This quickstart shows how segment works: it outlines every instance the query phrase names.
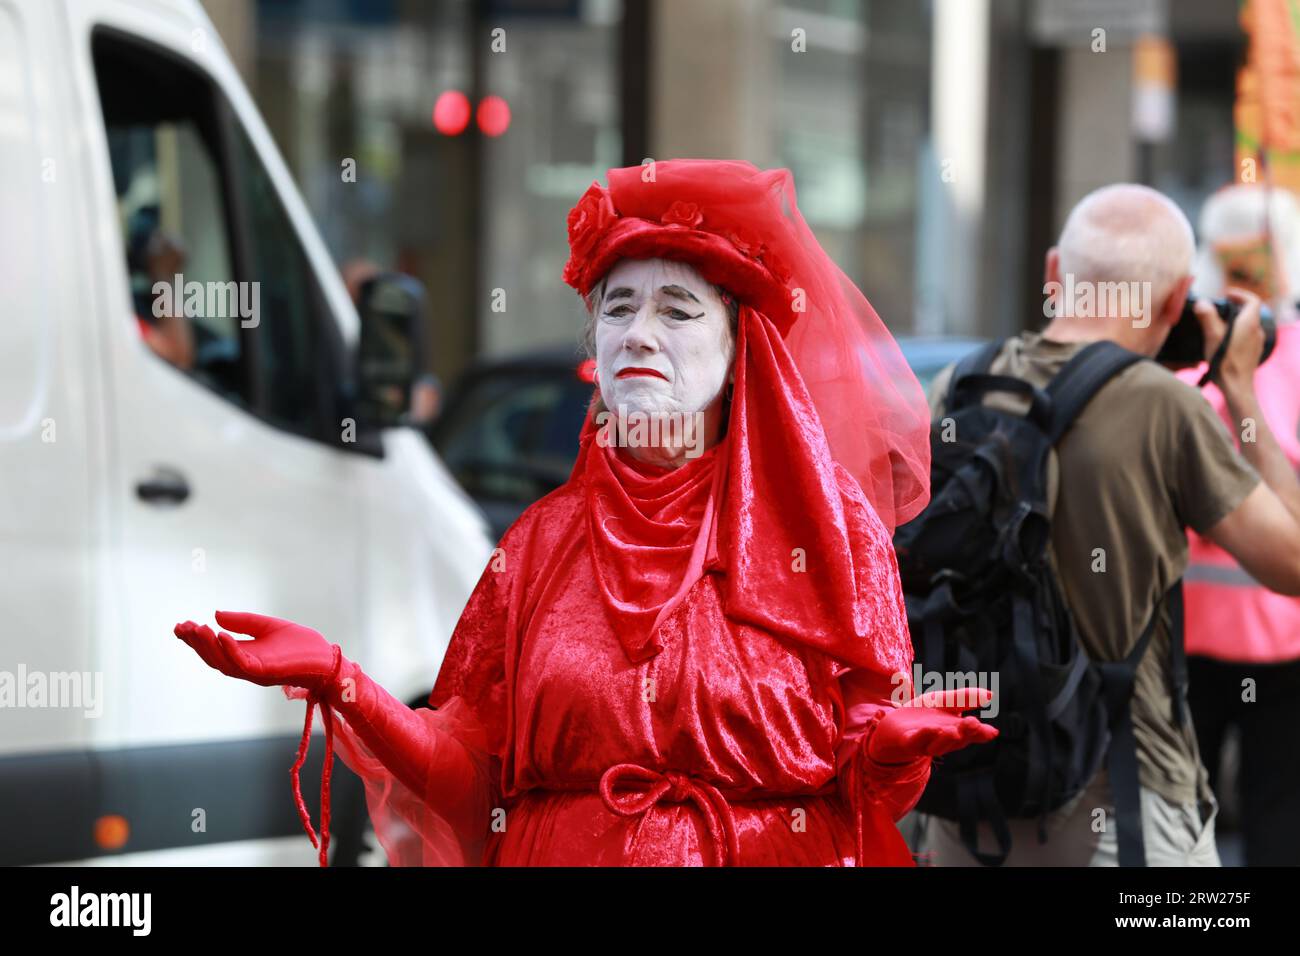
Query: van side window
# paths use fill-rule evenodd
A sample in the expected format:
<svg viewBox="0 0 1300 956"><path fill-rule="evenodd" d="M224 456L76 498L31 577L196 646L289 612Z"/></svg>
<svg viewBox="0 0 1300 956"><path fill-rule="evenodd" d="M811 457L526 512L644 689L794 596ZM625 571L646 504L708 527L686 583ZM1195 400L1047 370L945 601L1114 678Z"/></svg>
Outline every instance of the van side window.
<svg viewBox="0 0 1300 956"><path fill-rule="evenodd" d="M320 387L320 369L330 367L321 333L324 316L323 298L299 239L258 156L241 127L236 129L232 151L236 175L234 180L247 216L247 273L257 286L261 320L252 331L256 338L255 365L266 416L276 423L296 431L310 432L326 426L329 415L328 392Z"/></svg>
<svg viewBox="0 0 1300 956"><path fill-rule="evenodd" d="M151 351L221 395L280 428L311 438L337 442L341 384L333 373L342 344L297 233L254 146L214 81L179 55L101 27L93 32L92 45L132 296L133 322Z"/></svg>
<svg viewBox="0 0 1300 956"><path fill-rule="evenodd" d="M151 351L228 399L246 407L248 398L242 367L242 349L237 302L230 211L221 170L221 136L212 87L195 71L184 69L177 60L155 56L135 45L96 34L93 43L94 62L104 117L131 295L131 321Z"/></svg>

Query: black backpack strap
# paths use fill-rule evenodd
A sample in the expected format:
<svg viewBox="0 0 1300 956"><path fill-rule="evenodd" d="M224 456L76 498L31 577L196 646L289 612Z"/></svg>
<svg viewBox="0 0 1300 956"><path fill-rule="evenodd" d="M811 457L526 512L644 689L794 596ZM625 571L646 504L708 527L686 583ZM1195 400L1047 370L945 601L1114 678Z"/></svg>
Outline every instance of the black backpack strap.
<svg viewBox="0 0 1300 956"><path fill-rule="evenodd" d="M1012 642L1013 658L1019 674L1020 691L1024 696L1028 721L1031 725L1027 738L1030 749L1028 764L1025 769L1025 793L1041 795L1042 812L1039 817L1039 843L1048 841L1045 828L1046 802L1051 786L1052 772L1052 738L1046 703L1042 697L1040 660L1038 651L1033 603L1022 594L1012 594Z"/></svg>
<svg viewBox="0 0 1300 956"><path fill-rule="evenodd" d="M988 374L1006 339L996 339L963 357L954 367L948 385L944 406L946 411L952 411L958 382L967 375Z"/></svg>
<svg viewBox="0 0 1300 956"><path fill-rule="evenodd" d="M1188 690L1188 673L1184 637L1184 612L1182 578L1181 577L1169 591L1169 601L1171 624L1171 653L1172 715L1176 726L1182 728L1186 717L1186 697Z"/></svg>
<svg viewBox="0 0 1300 956"><path fill-rule="evenodd" d="M1001 866L1010 854L1012 841L1012 834L994 787L994 770L986 769L976 774L964 776L956 782L956 788L959 812L959 833L963 844L975 860L985 867ZM978 823L982 820L987 820L997 846L995 850L988 852L978 849Z"/></svg>
<svg viewBox="0 0 1300 956"><path fill-rule="evenodd" d="M1136 669L1150 642L1159 614L1158 606L1133 652L1124 661L1101 663L1099 667L1111 722L1111 738L1107 760L1110 784L1114 803L1119 862L1120 867L1145 866L1145 846L1142 828L1140 788L1135 735L1130 705L1135 681Z"/></svg>
<svg viewBox="0 0 1300 956"><path fill-rule="evenodd" d="M1133 726L1131 703L1138 667L1147 650L1160 618L1162 608L1167 603L1171 610L1171 624L1180 629L1172 635L1172 642L1181 647L1182 583L1180 578L1155 608L1138 642L1123 661L1098 663L1111 726L1111 739L1107 762L1115 809L1119 862L1120 867L1146 866L1144 837L1142 831L1141 802L1136 739ZM1178 701L1181 691L1176 685L1174 693L1176 712L1182 712ZM1176 659L1183 656L1175 651Z"/></svg>
<svg viewBox="0 0 1300 956"><path fill-rule="evenodd" d="M1127 367L1146 358L1109 341L1098 341L1090 344L1075 354L1048 384L1047 391L1052 403L1052 420L1049 437L1053 444L1063 436L1099 389L1114 376Z"/></svg>

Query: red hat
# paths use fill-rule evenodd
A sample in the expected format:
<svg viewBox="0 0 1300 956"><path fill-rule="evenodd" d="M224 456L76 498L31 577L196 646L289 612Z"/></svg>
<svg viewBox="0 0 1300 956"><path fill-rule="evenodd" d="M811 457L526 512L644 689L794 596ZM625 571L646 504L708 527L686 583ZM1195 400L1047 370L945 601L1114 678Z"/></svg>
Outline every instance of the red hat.
<svg viewBox="0 0 1300 956"><path fill-rule="evenodd" d="M680 160L609 170L609 190L594 182L568 215L571 256L563 274L564 281L585 297L620 259L668 258L690 263L709 281L766 314L784 333L797 317L791 310L790 271L779 250L795 238L786 230L772 228L784 225L780 205L782 190L792 187L787 169L760 172L748 163L729 161Z"/></svg>

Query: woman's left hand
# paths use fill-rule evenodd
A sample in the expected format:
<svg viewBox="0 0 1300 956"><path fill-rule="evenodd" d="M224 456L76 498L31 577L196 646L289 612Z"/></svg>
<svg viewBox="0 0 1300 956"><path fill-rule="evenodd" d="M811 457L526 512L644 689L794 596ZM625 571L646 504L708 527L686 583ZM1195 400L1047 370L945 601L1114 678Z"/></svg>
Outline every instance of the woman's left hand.
<svg viewBox="0 0 1300 956"><path fill-rule="evenodd" d="M886 712L869 738L867 750L872 760L884 764L902 764L924 757L936 757L975 743L987 742L998 735L997 729L972 716L962 717L962 711L986 708L994 696L990 690L979 688L965 688L957 690L928 692Z"/></svg>

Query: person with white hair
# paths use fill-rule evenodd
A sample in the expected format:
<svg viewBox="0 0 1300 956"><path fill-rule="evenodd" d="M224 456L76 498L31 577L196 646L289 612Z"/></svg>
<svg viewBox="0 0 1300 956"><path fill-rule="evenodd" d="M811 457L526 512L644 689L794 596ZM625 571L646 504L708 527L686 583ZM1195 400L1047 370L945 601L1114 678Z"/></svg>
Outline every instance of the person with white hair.
<svg viewBox="0 0 1300 956"><path fill-rule="evenodd" d="M1265 421L1254 383L1263 343L1258 295L1232 288L1225 292L1241 306L1218 377L1234 421L1256 420L1255 440L1237 447L1206 401L1153 361L1134 361L1102 384L1056 445L1056 492L1051 514L1050 551L1058 583L1088 658L1100 662L1124 662L1152 621L1150 643L1137 665L1130 710L1140 789L1140 829L1147 865L1219 865L1213 825L1218 806L1200 759L1196 736L1184 709L1177 594L1188 556L1185 528L1191 527L1232 554L1257 581L1282 594L1300 595L1300 484ZM1108 340L1147 359L1155 357L1181 314L1193 279L1194 238L1189 221L1172 201L1148 187L1121 183L1089 193L1071 212L1058 242L1046 255L1047 327L1008 338L991 358L987 373L1024 380L1041 390L1089 343ZM1012 819L1008 865L1118 865L1120 858L1115 794L1104 768L1072 799L1042 820ZM929 817L925 845L937 865L972 865L977 862L954 821ZM1210 356L1225 336L1226 325L1207 301L1196 308ZM935 421L944 418L952 368L933 381L929 396ZM993 392L985 404L1013 402L1005 410L1023 411L1024 400ZM981 822L978 845L990 846L999 835Z"/></svg>
<svg viewBox="0 0 1300 956"><path fill-rule="evenodd" d="M1190 534L1190 561L1186 576L1187 640L1191 711L1211 784L1219 796L1234 782L1247 865L1300 865L1300 761L1276 759L1279 752L1291 746L1290 710L1300 698L1300 600L1271 592L1213 540ZM1195 290L1205 296L1220 297L1228 286L1246 287L1271 303L1279 324L1274 352L1254 377L1263 416L1294 470L1300 470L1300 325L1296 324L1296 299L1300 294L1300 203L1289 191L1235 183L1209 197L1201 212ZM1238 735L1240 760L1236 780L1221 780L1219 772L1226 736L1234 727ZM1202 393L1230 430L1240 430L1221 389L1211 382ZM1204 366L1179 373L1190 385L1198 382Z"/></svg>
<svg viewBox="0 0 1300 956"><path fill-rule="evenodd" d="M1203 205L1197 225L1201 240L1197 250L1192 291L1197 296L1219 297L1230 286L1247 289L1269 303L1278 319L1284 323L1296 321L1296 301L1300 296L1300 201L1289 190L1256 184L1234 183L1213 193Z"/></svg>

